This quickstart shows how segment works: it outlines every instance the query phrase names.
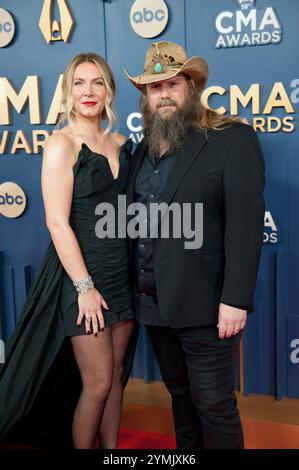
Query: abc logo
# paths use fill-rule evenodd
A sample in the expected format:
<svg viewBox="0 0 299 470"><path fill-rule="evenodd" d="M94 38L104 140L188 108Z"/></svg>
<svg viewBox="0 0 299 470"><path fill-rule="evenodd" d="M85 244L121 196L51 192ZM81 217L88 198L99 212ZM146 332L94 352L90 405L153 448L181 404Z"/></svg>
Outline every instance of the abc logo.
<svg viewBox="0 0 299 470"><path fill-rule="evenodd" d="M1 24L0 25L0 34L1 32L8 33L12 30L12 24L10 22L6 22Z"/></svg>
<svg viewBox="0 0 299 470"><path fill-rule="evenodd" d="M293 339L290 344L290 347L293 348L293 351L291 352L290 359L293 364L298 364L299 362L299 339Z"/></svg>
<svg viewBox="0 0 299 470"><path fill-rule="evenodd" d="M143 7L143 12L139 11L135 12L133 16L133 21L136 23L150 22L154 19L158 21L162 21L165 17L165 13L161 10L154 11L144 8Z"/></svg>
<svg viewBox="0 0 299 470"><path fill-rule="evenodd" d="M20 216L24 211L26 207L26 196L24 192L20 186L15 183L11 182L5 182L0 185L0 214L8 218L16 218Z"/></svg>
<svg viewBox="0 0 299 470"><path fill-rule="evenodd" d="M0 48L3 47L7 46L12 40L14 35L15 29L14 22L12 17L9 12L2 8L0 8Z"/></svg>
<svg viewBox="0 0 299 470"><path fill-rule="evenodd" d="M154 37L162 33L166 26L168 21L168 10L167 6L163 0L136 0L131 9L130 14L130 21L132 29L140 36L145 38L149 38Z"/></svg>

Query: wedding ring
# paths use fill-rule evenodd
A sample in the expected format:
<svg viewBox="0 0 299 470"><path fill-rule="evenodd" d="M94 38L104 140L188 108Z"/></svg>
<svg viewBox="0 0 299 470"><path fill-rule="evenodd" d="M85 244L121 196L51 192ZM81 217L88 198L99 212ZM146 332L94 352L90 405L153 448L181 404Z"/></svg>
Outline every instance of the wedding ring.
<svg viewBox="0 0 299 470"><path fill-rule="evenodd" d="M86 319L87 321L91 321L91 317L90 316L86 316Z"/></svg>

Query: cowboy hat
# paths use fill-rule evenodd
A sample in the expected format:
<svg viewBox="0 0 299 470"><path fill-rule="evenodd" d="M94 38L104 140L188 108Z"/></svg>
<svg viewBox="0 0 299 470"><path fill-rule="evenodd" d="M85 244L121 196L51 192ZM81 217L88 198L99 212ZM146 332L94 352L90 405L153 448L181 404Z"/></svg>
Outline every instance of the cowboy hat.
<svg viewBox="0 0 299 470"><path fill-rule="evenodd" d="M142 90L146 84L169 79L181 73L189 76L194 80L195 88L199 91L203 89L208 77L208 64L204 59L198 56L194 56L188 59L184 48L177 44L167 41L161 41L156 43L152 43L148 49L146 55L144 67L144 73L138 76L133 77L125 70L126 75L133 85Z"/></svg>

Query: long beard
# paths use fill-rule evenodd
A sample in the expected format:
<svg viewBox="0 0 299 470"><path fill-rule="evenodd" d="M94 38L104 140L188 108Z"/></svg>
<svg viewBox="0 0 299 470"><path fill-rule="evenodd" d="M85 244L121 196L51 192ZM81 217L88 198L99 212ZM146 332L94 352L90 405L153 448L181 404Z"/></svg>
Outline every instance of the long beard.
<svg viewBox="0 0 299 470"><path fill-rule="evenodd" d="M161 117L159 110L151 111L145 96L142 104L144 121L144 143L148 146L149 152L153 157L160 157L160 145L162 142L167 145L168 153L181 149L183 145L185 138L188 133L194 126L198 113L198 105L194 101L192 96L188 96L183 105L179 107L169 116ZM168 104L172 104L177 105L175 101L169 100L164 100L158 103L158 107Z"/></svg>

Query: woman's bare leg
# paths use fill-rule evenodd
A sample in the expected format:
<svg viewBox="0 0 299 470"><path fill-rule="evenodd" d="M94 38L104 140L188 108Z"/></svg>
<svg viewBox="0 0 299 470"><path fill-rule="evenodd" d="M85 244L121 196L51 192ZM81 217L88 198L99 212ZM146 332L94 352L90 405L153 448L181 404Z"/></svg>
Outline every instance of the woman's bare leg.
<svg viewBox="0 0 299 470"><path fill-rule="evenodd" d="M73 418L73 443L75 448L88 449L94 448L96 438L101 421L106 401L112 385L113 369L113 349L111 328L107 327L103 332L99 332L97 337L90 335L72 337L71 341L75 358L80 372L83 387Z"/></svg>
<svg viewBox="0 0 299 470"><path fill-rule="evenodd" d="M133 330L134 325L134 321L123 321L112 326L112 333L113 355L114 359L113 364L113 375L112 386L106 402L99 431L101 447L108 449L115 449L117 446L120 421L121 417L123 396L123 388L121 378L123 367L123 363L128 343Z"/></svg>

